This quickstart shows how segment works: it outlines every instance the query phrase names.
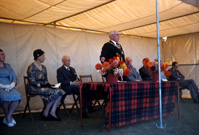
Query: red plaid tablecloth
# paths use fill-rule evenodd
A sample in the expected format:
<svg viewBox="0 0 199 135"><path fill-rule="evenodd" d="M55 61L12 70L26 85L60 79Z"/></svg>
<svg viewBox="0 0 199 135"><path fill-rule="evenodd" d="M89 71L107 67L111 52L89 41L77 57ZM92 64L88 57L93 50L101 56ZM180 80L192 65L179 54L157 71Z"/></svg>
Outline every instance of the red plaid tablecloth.
<svg viewBox="0 0 199 135"><path fill-rule="evenodd" d="M82 87L81 88L82 92L85 92L89 90L104 91L111 92L111 103L110 100L110 95L108 95L107 105L105 111L105 119L104 128L110 128L109 125L109 119L111 122L111 127L121 126L141 121L146 120L154 119L159 117L159 86L158 82L128 82L124 83L120 82L121 83L82 83ZM177 82L167 81L168 82L163 82L161 83L162 89L162 110L163 116L167 115L168 114L173 114L173 111L175 103L177 99L178 90L178 86ZM111 115L109 113L111 109ZM110 120L109 116L111 116Z"/></svg>

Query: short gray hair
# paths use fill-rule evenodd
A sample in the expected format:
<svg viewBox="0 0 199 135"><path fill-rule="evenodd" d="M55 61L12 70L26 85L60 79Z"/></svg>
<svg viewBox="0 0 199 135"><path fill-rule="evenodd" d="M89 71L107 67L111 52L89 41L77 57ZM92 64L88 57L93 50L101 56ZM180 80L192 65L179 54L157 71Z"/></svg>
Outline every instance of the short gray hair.
<svg viewBox="0 0 199 135"><path fill-rule="evenodd" d="M115 34L116 31L114 30L110 32L109 33L109 37L110 37L114 34Z"/></svg>

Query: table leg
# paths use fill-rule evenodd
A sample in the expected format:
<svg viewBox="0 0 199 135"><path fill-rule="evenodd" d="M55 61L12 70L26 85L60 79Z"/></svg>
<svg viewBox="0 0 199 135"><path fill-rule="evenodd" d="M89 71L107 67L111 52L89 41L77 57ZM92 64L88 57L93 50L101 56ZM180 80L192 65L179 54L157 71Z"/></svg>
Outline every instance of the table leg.
<svg viewBox="0 0 199 135"><path fill-rule="evenodd" d="M80 94L80 118L81 120L80 119L81 127L83 126L82 117L82 86L81 84L79 88Z"/></svg>
<svg viewBox="0 0 199 135"><path fill-rule="evenodd" d="M109 104L110 102L109 106L110 104L109 111L109 133L111 129L111 106L112 96L111 89L109 92L110 97L109 100L110 98Z"/></svg>
<svg viewBox="0 0 199 135"><path fill-rule="evenodd" d="M180 105L179 95L180 97L179 93L180 95L179 90L179 84L177 88L178 90L178 119L180 119L180 106L179 103Z"/></svg>

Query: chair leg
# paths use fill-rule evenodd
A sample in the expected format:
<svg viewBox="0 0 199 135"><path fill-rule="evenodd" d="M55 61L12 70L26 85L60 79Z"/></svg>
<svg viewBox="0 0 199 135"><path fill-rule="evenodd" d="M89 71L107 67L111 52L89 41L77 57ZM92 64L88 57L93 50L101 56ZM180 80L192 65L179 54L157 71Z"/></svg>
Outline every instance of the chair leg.
<svg viewBox="0 0 199 135"><path fill-rule="evenodd" d="M75 104L78 111L80 114L80 110L77 102L79 101L79 95L78 97L75 101Z"/></svg>
<svg viewBox="0 0 199 135"><path fill-rule="evenodd" d="M25 116L27 108L28 108L30 116L32 121L34 121L31 111L31 110L29 102L30 102L30 97L27 97L27 103L24 110L23 117L24 119L25 117Z"/></svg>
<svg viewBox="0 0 199 135"><path fill-rule="evenodd" d="M72 112L75 106L76 106L77 109L79 113L80 113L80 112L77 102L79 99L79 95L76 99L75 96L75 94L73 94L74 103L71 109L70 110L70 114Z"/></svg>
<svg viewBox="0 0 199 135"><path fill-rule="evenodd" d="M22 118L25 118L26 111L29 104L28 103L27 101L24 111Z"/></svg>
<svg viewBox="0 0 199 135"><path fill-rule="evenodd" d="M29 111L30 116L32 121L34 121L31 111L30 104L29 105L30 99L30 97L28 97L27 102L28 106L27 107Z"/></svg>
<svg viewBox="0 0 199 135"><path fill-rule="evenodd" d="M28 105L28 108L30 116L32 121L34 121L31 111L30 105Z"/></svg>
<svg viewBox="0 0 199 135"><path fill-rule="evenodd" d="M42 116L46 107L46 105L45 103L42 109L41 116Z"/></svg>
<svg viewBox="0 0 199 135"><path fill-rule="evenodd" d="M62 105L64 108L65 112L68 117L69 113L65 105L64 101L67 95L66 94L62 96L61 100L56 112L58 113Z"/></svg>
<svg viewBox="0 0 199 135"><path fill-rule="evenodd" d="M66 107L64 102L61 103L64 108L66 115L69 116L69 113Z"/></svg>

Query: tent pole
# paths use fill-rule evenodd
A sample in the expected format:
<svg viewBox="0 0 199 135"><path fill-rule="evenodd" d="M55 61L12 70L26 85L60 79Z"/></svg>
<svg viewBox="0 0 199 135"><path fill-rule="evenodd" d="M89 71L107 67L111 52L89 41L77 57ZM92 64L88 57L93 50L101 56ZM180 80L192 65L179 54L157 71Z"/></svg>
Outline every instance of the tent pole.
<svg viewBox="0 0 199 135"><path fill-rule="evenodd" d="M164 129L166 126L167 125L163 126L162 119L162 98L161 83L161 78L160 71L161 73L160 68L160 48L159 33L159 15L158 4L158 0L156 0L156 18L157 32L157 40L158 54L158 68L159 82L159 101L160 115L160 125L156 124L157 128Z"/></svg>

